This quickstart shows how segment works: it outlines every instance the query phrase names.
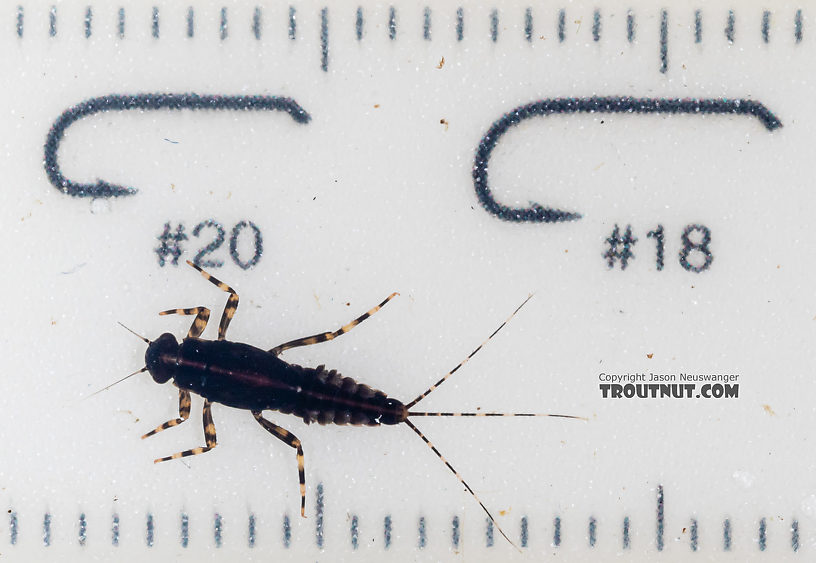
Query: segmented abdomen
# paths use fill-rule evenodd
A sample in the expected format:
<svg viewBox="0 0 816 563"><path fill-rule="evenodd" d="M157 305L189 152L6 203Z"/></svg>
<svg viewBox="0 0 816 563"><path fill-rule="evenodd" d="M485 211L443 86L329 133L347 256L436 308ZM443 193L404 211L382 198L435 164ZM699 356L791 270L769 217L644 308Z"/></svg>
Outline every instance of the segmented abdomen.
<svg viewBox="0 0 816 563"><path fill-rule="evenodd" d="M290 368L298 372L303 385L294 404L280 411L290 413L302 418L308 424L314 422L323 425L329 424L348 425L367 425L394 424L389 420L399 415L404 407L399 401L389 399L385 393L360 383L349 377L344 377L335 370L326 370L323 364L314 369L291 364Z"/></svg>

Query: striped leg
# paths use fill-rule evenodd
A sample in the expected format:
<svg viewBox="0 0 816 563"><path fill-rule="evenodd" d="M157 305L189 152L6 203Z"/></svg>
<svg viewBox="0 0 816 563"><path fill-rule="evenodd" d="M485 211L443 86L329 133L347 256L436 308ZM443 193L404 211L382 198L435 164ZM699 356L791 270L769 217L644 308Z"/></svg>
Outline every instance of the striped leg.
<svg viewBox="0 0 816 563"><path fill-rule="evenodd" d="M165 457L153 460L156 463L204 453L212 449L217 445L216 436L216 432L211 413L211 403L205 399L203 411L203 424L206 447L200 447L187 450Z"/></svg>
<svg viewBox="0 0 816 563"><path fill-rule="evenodd" d="M348 332L355 327L378 311L399 293L394 292L379 304L359 317L334 332L327 332L293 340L280 345L268 351L276 355L288 349L328 341Z"/></svg>
<svg viewBox="0 0 816 563"><path fill-rule="evenodd" d="M159 315L168 315L172 314L185 315L196 315L196 316L188 332L187 337L199 337L203 332L207 325L210 315L210 310L205 307L194 307L196 308L178 309L169 310L160 312Z"/></svg>
<svg viewBox="0 0 816 563"><path fill-rule="evenodd" d="M292 447L296 449L297 460L299 476L299 483L301 499L301 516L305 518L305 479L304 456L300 440L290 432L263 418L261 411L252 411L253 416L264 428L276 437Z"/></svg>
<svg viewBox="0 0 816 563"><path fill-rule="evenodd" d="M461 362L444 376L416 398L406 405L407 408L410 408L426 397L469 361L473 356L509 322L528 301L533 297L531 293L527 298L499 327Z"/></svg>
<svg viewBox="0 0 816 563"><path fill-rule="evenodd" d="M239 298L234 289L214 277L192 262L188 260L187 263L201 273L203 277L215 285L220 289L230 294L221 318L219 323L218 340L224 340L228 326L234 315L238 306Z"/></svg>
<svg viewBox="0 0 816 563"><path fill-rule="evenodd" d="M178 425L185 421L189 418L191 406L191 397L189 391L180 389L179 392L179 417L168 421L158 426L158 427L142 436L142 440L164 430Z"/></svg>
<svg viewBox="0 0 816 563"><path fill-rule="evenodd" d="M206 327L210 314L210 310L205 307L195 307L197 308L179 309L163 311L158 314L163 315L175 314L184 315L197 315L188 332L188 337L199 337ZM189 418L191 406L191 397L189 391L180 389L179 392L179 417L175 419L163 423L153 430L142 436L142 440L157 433L180 424Z"/></svg>

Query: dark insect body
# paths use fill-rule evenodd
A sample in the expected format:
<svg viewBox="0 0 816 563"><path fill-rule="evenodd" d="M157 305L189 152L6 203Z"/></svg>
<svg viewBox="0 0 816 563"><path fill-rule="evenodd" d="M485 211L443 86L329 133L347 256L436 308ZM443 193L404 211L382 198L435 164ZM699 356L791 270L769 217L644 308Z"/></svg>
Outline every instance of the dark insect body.
<svg viewBox="0 0 816 563"><path fill-rule="evenodd" d="M213 402L250 411L259 424L276 437L296 450L301 498L301 515L305 517L305 478L303 450L300 440L290 432L263 417L261 411L270 410L299 417L306 423L372 426L406 424L431 448L476 500L504 537L512 544L493 517L471 488L437 449L408 418L420 416L547 416L565 418L583 418L568 415L517 413L477 413L417 412L409 410L439 386L471 358L528 302L529 297L478 347L452 370L407 405L386 394L322 366L311 368L285 362L278 355L288 349L331 340L349 331L375 313L398 294L392 294L375 307L338 330L289 341L267 351L242 343L227 341L224 336L239 302L237 292L189 261L210 282L230 294L219 324L218 340L200 339L211 314L207 307L167 310L159 314L196 315L191 327L181 344L171 333L164 333L154 341L141 337L149 345L145 354L146 366L128 377L147 370L160 385L169 381L179 388L179 417L162 424L142 437L146 438L183 422L189 418L192 392L204 397L203 417L205 446L187 450L155 460L156 463L203 453L216 447L216 433L211 414L211 406Z"/></svg>
<svg viewBox="0 0 816 563"><path fill-rule="evenodd" d="M306 423L376 426L382 424L396 424L404 421L408 413L404 405L396 399L390 399L381 391L368 387L323 366L310 368L288 363L272 353L246 344L221 340L211 341L188 337L179 344L171 334L165 333L148 348L146 364L155 381L163 383L172 377L177 387L230 407L253 411L274 410L299 417Z"/></svg>

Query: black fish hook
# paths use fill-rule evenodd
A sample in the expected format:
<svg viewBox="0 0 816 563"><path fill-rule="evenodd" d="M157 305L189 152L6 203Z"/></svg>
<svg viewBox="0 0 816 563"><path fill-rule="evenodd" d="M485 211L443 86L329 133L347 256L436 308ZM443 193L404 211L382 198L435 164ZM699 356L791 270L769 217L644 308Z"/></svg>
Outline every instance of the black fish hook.
<svg viewBox="0 0 816 563"><path fill-rule="evenodd" d="M577 220L583 217L580 213L545 207L532 201L528 208L515 208L503 205L494 199L488 183L488 166L491 153L503 135L512 127L529 118L554 114L591 113L688 114L722 114L753 115L770 131L780 128L783 123L760 102L744 99L686 99L607 97L589 97L585 98L563 98L547 99L518 107L504 115L491 126L478 145L472 172L476 193L480 202L487 211L506 221L550 223Z"/></svg>
<svg viewBox="0 0 816 563"><path fill-rule="evenodd" d="M275 110L287 112L297 123L307 124L312 117L291 98L268 96L236 96L200 95L192 93L178 94L155 94L117 95L108 95L89 99L68 109L59 116L49 131L44 148L44 164L50 182L59 190L68 195L79 197L106 198L132 195L137 192L136 188L113 184L100 179L95 183L85 183L75 182L65 177L60 170L57 157L60 143L68 127L80 119L103 111L148 110L171 109L253 111L266 111Z"/></svg>

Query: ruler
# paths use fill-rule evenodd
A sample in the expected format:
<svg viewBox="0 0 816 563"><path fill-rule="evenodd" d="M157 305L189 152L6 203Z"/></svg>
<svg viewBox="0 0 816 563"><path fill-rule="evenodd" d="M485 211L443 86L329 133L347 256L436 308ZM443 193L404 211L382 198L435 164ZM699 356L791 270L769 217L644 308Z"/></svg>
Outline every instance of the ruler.
<svg viewBox="0 0 816 563"><path fill-rule="evenodd" d="M816 498L810 430L816 422L811 353L816 335L816 237L809 154L813 135L814 7L809 3L605 3L137 2L23 2L0 10L3 128L4 321L0 329L5 361L0 382L0 503L8 512L0 533L0 553L9 560L171 559L458 560L801 560L816 550ZM153 459L202 444L201 398L194 395L190 422L145 441L141 435L177 414L177 391L142 374L90 396L143 365L144 346L116 322L152 339L167 331L183 338L191 319L156 315L176 307L223 308L225 297L184 263L190 259L236 289L241 299L228 338L263 348L344 325L396 290L401 296L337 341L285 351L287 362L331 368L408 402L461 361L531 293L534 297L476 356L422 403L425 410L563 413L588 419L426 418L416 423L496 517L495 525L437 457L409 429L308 426L291 416L268 411L268 418L300 437L306 457L306 518L301 518L295 457L242 411L213 405L219 446L204 455L153 465Z"/></svg>

